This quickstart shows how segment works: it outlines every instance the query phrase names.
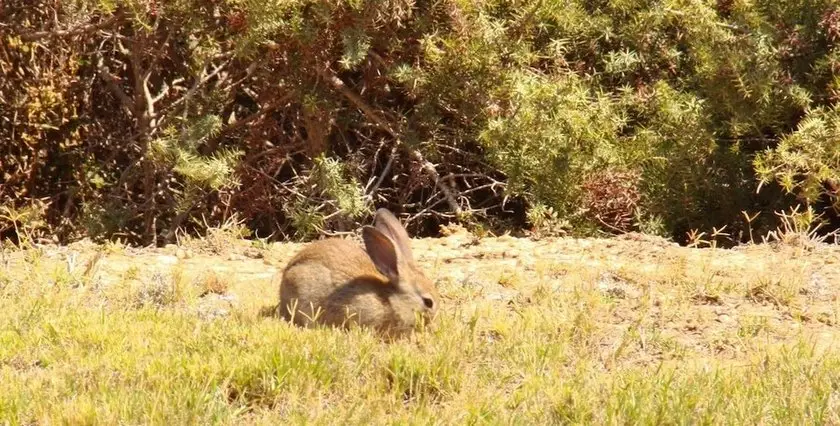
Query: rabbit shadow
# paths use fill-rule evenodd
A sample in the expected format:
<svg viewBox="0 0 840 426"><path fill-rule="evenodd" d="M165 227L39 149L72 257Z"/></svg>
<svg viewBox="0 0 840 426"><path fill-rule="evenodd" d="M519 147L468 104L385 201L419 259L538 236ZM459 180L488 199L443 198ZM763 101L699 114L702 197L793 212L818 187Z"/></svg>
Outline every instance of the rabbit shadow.
<svg viewBox="0 0 840 426"><path fill-rule="evenodd" d="M399 323L399 316L391 300L391 296L400 293L394 286L387 284L377 284L378 280L373 277L365 276L356 277L337 287L325 298L327 307L322 309L340 309L351 308L360 304L360 300L373 297L378 308L384 311L380 314L388 323ZM341 324L321 324L313 323L308 326L293 320L290 312L282 312L283 307L278 303L263 306L259 311L259 316L265 318L275 318L301 329L305 329L309 327L320 327L333 328L346 331L352 328L360 327L353 319L353 312L345 317L345 322ZM373 335L386 342L393 342L405 339L412 334L409 329L402 330L372 329ZM295 315L303 315L312 314L298 307ZM289 296L291 300L296 299L298 295L294 294Z"/></svg>

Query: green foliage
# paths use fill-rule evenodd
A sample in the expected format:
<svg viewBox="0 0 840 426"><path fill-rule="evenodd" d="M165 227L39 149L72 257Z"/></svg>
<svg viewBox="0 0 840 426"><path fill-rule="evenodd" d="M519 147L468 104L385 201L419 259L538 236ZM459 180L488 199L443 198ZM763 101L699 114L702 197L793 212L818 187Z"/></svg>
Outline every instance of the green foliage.
<svg viewBox="0 0 840 426"><path fill-rule="evenodd" d="M198 146L218 132L221 127L221 119L216 116L211 115L200 118L180 132L170 130L164 137L151 142L151 150L154 158L161 163L173 168L173 170L184 178L187 183L197 187L217 191L237 184L234 174L234 169L243 153L235 150L223 149L209 156L203 156L198 153Z"/></svg>
<svg viewBox="0 0 840 426"><path fill-rule="evenodd" d="M230 2L239 7L243 12L247 12L248 23L246 31L239 35L235 45L239 53L249 58L253 58L260 54L265 45L270 42L272 38L278 35L285 35L301 31L303 24L303 18L300 13L299 9L304 2L297 1L279 0L262 1L258 0L238 0Z"/></svg>
<svg viewBox="0 0 840 426"><path fill-rule="evenodd" d="M823 182L830 181L835 183L840 182L840 111L835 107L829 109L820 108L808 112L799 124L796 131L784 137L775 149L768 150L755 158L755 169L763 184L776 180L787 192L802 196L808 203L813 203L824 191Z"/></svg>
<svg viewBox="0 0 840 426"><path fill-rule="evenodd" d="M503 224L505 197L515 197L539 213L544 208L580 233L604 227L602 213L609 209L625 229L651 229L683 239L688 230L743 226L742 211L764 212L753 225L772 229L773 211L791 208L796 201L778 187L812 204L826 195L825 182L837 179L836 103L840 96L840 8L831 0L687 1L459 1L424 2L355 0L330 2L233 0L215 4L195 0L43 2L34 7L19 0L3 4L11 34L2 40L0 96L6 106L0 113L0 151L4 183L0 201L17 209L48 199L43 221L64 241L90 234L126 233L132 241L154 242L183 225L200 232L235 211L260 235L312 235L355 227L374 204L422 216L417 229L437 229L428 222L450 217L453 199L473 220ZM592 197L612 197L604 176L615 169L637 177L627 189L626 209L615 209ZM451 188L446 196L430 171L400 149L418 150Z"/></svg>
<svg viewBox="0 0 840 426"><path fill-rule="evenodd" d="M20 209L16 209L10 206L0 206L0 222L4 227L14 229L16 235L19 241L19 246L30 246L34 241L35 237L42 235L47 227L44 218L45 204L36 202L26 206Z"/></svg>
<svg viewBox="0 0 840 426"><path fill-rule="evenodd" d="M363 197L363 190L355 179L345 177L346 173L346 168L338 159L321 156L315 159L315 167L312 172L312 175L320 189L331 198L335 200L338 209L344 214L352 218L358 218L367 211L367 207Z"/></svg>
<svg viewBox="0 0 840 426"><path fill-rule="evenodd" d="M348 176L347 166L337 159L322 155L314 159L314 166L307 176L302 178L300 188L306 192L300 195L286 210L294 224L294 228L299 238L306 238L323 231L328 219L334 221L358 220L369 212L369 204L364 196L363 189L354 178Z"/></svg>
<svg viewBox="0 0 840 426"><path fill-rule="evenodd" d="M205 191L219 191L237 186L238 182L234 173L243 152L231 149L222 149L208 156L201 155L197 148L221 129L221 119L213 114L198 118L178 132L170 127L163 137L150 142L151 157L161 165L170 168L184 180L184 188L176 196L177 202L175 207L178 212L185 212L192 208Z"/></svg>
<svg viewBox="0 0 840 426"><path fill-rule="evenodd" d="M367 56L370 48L371 38L365 34L363 29L357 27L353 27L346 30L342 33L342 42L344 46L343 54L339 62L345 69L353 69L363 61Z"/></svg>
<svg viewBox="0 0 840 426"><path fill-rule="evenodd" d="M517 107L507 116L490 120L478 138L487 150L489 159L508 176L508 190L515 195L526 193L559 209L560 214L573 216L582 178L587 174L617 161L615 149L618 130L623 126L624 119L607 96L593 93L574 75L550 78L530 73L512 73L507 84L509 102Z"/></svg>

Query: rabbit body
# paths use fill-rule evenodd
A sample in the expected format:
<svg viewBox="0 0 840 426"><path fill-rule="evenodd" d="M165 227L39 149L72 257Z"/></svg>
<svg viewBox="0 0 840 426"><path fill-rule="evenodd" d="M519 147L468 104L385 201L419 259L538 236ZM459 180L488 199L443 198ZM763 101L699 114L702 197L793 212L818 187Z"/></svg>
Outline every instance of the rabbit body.
<svg viewBox="0 0 840 426"><path fill-rule="evenodd" d="M429 321L436 313L439 297L433 282L426 277L414 262L409 246L408 236L397 220L387 211L379 210L377 214L375 227L365 227L362 234L366 249L349 240L334 238L311 243L294 256L283 271L279 291L279 311L284 318L300 326L311 327L318 323L335 326L347 326L354 324L370 327L387 334L398 335L409 332L415 327L417 319Z"/></svg>

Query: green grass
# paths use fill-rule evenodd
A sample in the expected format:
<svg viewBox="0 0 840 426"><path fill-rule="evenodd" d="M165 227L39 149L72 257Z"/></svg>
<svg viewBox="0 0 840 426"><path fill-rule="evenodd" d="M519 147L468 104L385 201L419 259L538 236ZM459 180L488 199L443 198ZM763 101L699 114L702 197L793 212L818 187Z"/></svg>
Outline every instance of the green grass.
<svg viewBox="0 0 840 426"><path fill-rule="evenodd" d="M702 346L688 346L662 333L661 320L682 315L690 294L671 304L656 301L652 295L641 297L623 314L632 316L623 322L612 321L627 302L600 294L584 274L569 291L555 292L539 282L530 293L511 302L479 298L461 283L442 281L441 292L448 298L435 326L409 339L387 344L365 330L299 329L248 309L235 310L230 316L207 320L191 312L200 294L174 275L170 284L174 296L153 298L154 303L134 303L149 296L129 279L104 289L83 274L84 267L73 271L30 254L25 272L14 277L0 274L0 423L17 424L346 424L786 424L837 424L840 420L840 353L816 351L804 335L778 344L772 338L772 328L758 319L747 316L730 337L738 346L738 356L714 358ZM504 276L506 283L525 281L522 277ZM274 303L272 292L264 303Z"/></svg>

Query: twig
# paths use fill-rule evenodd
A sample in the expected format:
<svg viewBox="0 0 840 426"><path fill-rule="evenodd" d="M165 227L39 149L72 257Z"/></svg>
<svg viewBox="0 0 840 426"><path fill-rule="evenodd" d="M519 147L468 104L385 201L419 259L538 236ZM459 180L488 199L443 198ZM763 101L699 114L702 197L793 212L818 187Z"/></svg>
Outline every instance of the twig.
<svg viewBox="0 0 840 426"><path fill-rule="evenodd" d="M268 179L282 188L299 197L303 199L308 198L296 190L292 186L280 181L274 177L269 175L263 171L249 165L245 166L250 170L256 172L264 177Z"/></svg>
<svg viewBox="0 0 840 426"><path fill-rule="evenodd" d="M488 184L482 185L460 192L458 196L463 196L467 194L473 193L485 189L490 188L496 194L496 186L504 186L505 184L501 182L493 182ZM444 201L448 201L445 196L435 201L426 208L426 210L432 209ZM433 198L434 199L436 194L435 193L429 200L430 203Z"/></svg>
<svg viewBox="0 0 840 426"><path fill-rule="evenodd" d="M434 216L446 218L454 218L458 217L454 214L449 214L441 212L436 212L429 209L425 209L415 214L410 216L406 219L405 224L407 225L412 222L425 216Z"/></svg>
<svg viewBox="0 0 840 426"><path fill-rule="evenodd" d="M155 114L154 101L149 89L148 82L152 69L142 69L143 58L142 47L144 40L139 34L132 42L130 51L131 67L135 85L134 92L134 105L137 135L140 143L141 156L138 162L142 165L143 173L144 201L142 206L144 219L144 235L150 239L151 246L156 246L158 241L157 228L157 218L156 214L157 206L155 195L157 187L157 176L155 166L146 151L151 138L151 134L156 128L154 121Z"/></svg>
<svg viewBox="0 0 840 426"><path fill-rule="evenodd" d="M149 80L153 71L149 67L146 71L141 83L142 93L145 100L146 111L145 116L148 121L149 128L155 127L154 123L156 115L155 111L156 97L151 94L151 90L149 86Z"/></svg>
<svg viewBox="0 0 840 426"><path fill-rule="evenodd" d="M245 71L243 76L236 80L232 81L226 86L220 89L220 92L225 93L234 93L242 83L252 77L255 72L259 69L259 66L266 62L271 56L265 56L260 59L249 64ZM236 53L232 51L225 53L230 53L231 59L234 59Z"/></svg>
<svg viewBox="0 0 840 426"><path fill-rule="evenodd" d="M436 185L443 193L449 205L451 210L458 214L462 213L462 211L455 199L450 188L442 181L437 171L432 163L425 160L420 152L412 149L409 154L422 165L422 169L431 177L432 177Z"/></svg>
<svg viewBox="0 0 840 426"><path fill-rule="evenodd" d="M274 111L287 102L297 94L296 90L292 90L273 101L269 102L265 107L259 110L242 119L235 121L220 131L216 138L220 137L244 126L249 123Z"/></svg>
<svg viewBox="0 0 840 426"><path fill-rule="evenodd" d="M400 139L397 131L356 93L347 87L345 83L325 67L316 69L319 75L325 80L335 89L344 96L359 109L372 121L379 127L387 132L396 139Z"/></svg>
<svg viewBox="0 0 840 426"><path fill-rule="evenodd" d="M202 68L202 76L196 79L188 91L180 98L174 101L163 110L162 113L170 110L176 107L182 103L189 102L201 86L214 77L227 65L232 61L229 60L214 68L212 72L208 73L205 73L207 67L209 63Z"/></svg>
<svg viewBox="0 0 840 426"><path fill-rule="evenodd" d="M357 94L345 85L343 81L330 71L328 67L317 69L318 74L332 86L336 90L343 95L358 108L372 121L379 127L389 133L396 141L395 146L404 146L401 142L400 132L394 129L394 127L383 118ZM458 214L462 212L460 207L456 201L451 189L441 180L439 175L433 164L425 160L420 152L416 150L408 148L409 157L421 164L421 169L434 180L435 184L441 191L447 199L451 210Z"/></svg>
<svg viewBox="0 0 840 426"><path fill-rule="evenodd" d="M144 85L146 71L141 69L142 65L141 49L139 40L133 40L130 52L131 58L131 69L134 82L134 97L133 102L135 115L138 121L138 134L144 134L146 130L147 120L150 119L148 105L151 96L144 96L149 89ZM143 108L143 102L147 102L146 108Z"/></svg>
<svg viewBox="0 0 840 426"><path fill-rule="evenodd" d="M371 159L370 173L371 175L363 191L366 195L369 191L376 178L375 174L377 161L386 143L386 139L382 139L376 149ZM356 131L356 133L359 138L368 142L371 140L360 133L361 132Z"/></svg>
<svg viewBox="0 0 840 426"><path fill-rule="evenodd" d="M109 89L119 100L122 107L130 116L134 116L134 111L131 107L134 103L130 97L120 88L118 82L120 81L117 77L110 73L103 63L103 58L100 54L97 60L97 70L99 75L105 82Z"/></svg>
<svg viewBox="0 0 840 426"><path fill-rule="evenodd" d="M117 11L112 17L95 24L87 24L76 28L65 30L38 31L22 34L19 38L25 42L32 42L47 38L51 38L80 35L98 31L107 28L122 18L124 14L120 11Z"/></svg>
<svg viewBox="0 0 840 426"><path fill-rule="evenodd" d="M392 167L397 152L398 146L395 144L392 148L387 162L382 172L375 183L366 194L372 199L376 192L379 188Z"/></svg>

